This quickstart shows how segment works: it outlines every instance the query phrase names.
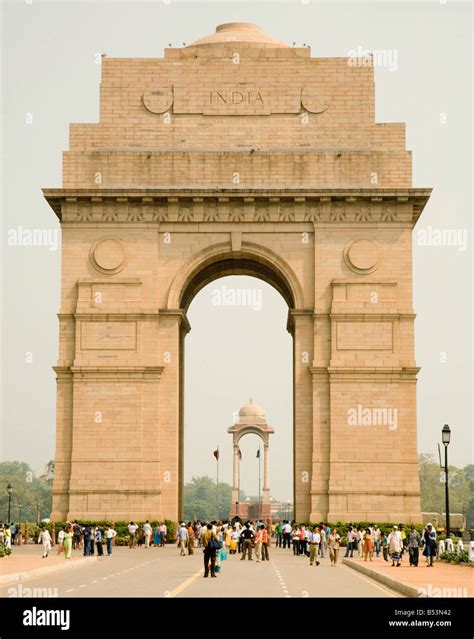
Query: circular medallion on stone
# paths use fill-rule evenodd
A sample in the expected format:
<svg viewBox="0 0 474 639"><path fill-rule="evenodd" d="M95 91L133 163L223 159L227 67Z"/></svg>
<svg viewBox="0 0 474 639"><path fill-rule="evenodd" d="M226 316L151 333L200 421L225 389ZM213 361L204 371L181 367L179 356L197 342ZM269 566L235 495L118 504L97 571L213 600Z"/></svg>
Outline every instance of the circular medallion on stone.
<svg viewBox="0 0 474 639"><path fill-rule="evenodd" d="M173 89L169 86L165 86L163 87L146 90L143 94L142 98L145 108L149 111L156 114L163 113L169 110L173 104Z"/></svg>
<svg viewBox="0 0 474 639"><path fill-rule="evenodd" d="M90 252L90 258L94 267L102 273L111 274L117 273L123 269L125 265L125 249L121 241L115 238L107 237L99 240L94 243Z"/></svg>
<svg viewBox="0 0 474 639"><path fill-rule="evenodd" d="M344 248L344 260L346 264L352 271L363 274L371 273L377 269L380 261L380 252L378 246L374 241L366 239L359 239L351 242Z"/></svg>

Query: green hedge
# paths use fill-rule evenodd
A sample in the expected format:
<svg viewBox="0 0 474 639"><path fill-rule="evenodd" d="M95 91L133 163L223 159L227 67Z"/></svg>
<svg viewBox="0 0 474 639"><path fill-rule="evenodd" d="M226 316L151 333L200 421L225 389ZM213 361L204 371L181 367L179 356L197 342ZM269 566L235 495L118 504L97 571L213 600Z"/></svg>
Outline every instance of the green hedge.
<svg viewBox="0 0 474 639"><path fill-rule="evenodd" d="M128 526L131 521L98 521L82 520L78 522L83 526L87 525L105 527L112 525L117 532L116 541L126 538L128 544ZM164 520L167 530L167 543L174 543L176 539L176 523L169 520ZM54 524L56 535L66 524L66 522L49 522L43 524L52 535ZM29 538L37 538L41 529L34 523L27 523ZM153 528L163 522L156 521L150 521L150 524ZM21 531L24 536L25 524L21 524ZM146 522L144 521L136 521L135 523L141 526Z"/></svg>
<svg viewBox="0 0 474 639"><path fill-rule="evenodd" d="M0 558L2 558L11 554L11 549L7 548L2 544L0 544Z"/></svg>
<svg viewBox="0 0 474 639"><path fill-rule="evenodd" d="M448 562L457 563L469 563L468 550L464 550L460 553L452 552L445 552L440 554L440 559Z"/></svg>

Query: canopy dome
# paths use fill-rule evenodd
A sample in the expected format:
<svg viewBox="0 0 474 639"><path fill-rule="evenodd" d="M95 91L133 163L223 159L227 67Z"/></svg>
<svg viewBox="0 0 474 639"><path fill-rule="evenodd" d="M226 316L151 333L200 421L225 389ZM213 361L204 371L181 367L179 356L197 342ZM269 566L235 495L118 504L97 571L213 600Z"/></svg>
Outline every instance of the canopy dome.
<svg viewBox="0 0 474 639"><path fill-rule="evenodd" d="M261 407L251 402L241 407L239 411L239 417L256 417L265 418L265 412Z"/></svg>
<svg viewBox="0 0 474 639"><path fill-rule="evenodd" d="M191 43L187 46L196 46L218 44L222 44L234 42L238 43L240 42L260 44L265 47L284 47L288 49L289 45L275 38L264 33L258 25L244 22L234 22L217 25L215 33L204 37Z"/></svg>

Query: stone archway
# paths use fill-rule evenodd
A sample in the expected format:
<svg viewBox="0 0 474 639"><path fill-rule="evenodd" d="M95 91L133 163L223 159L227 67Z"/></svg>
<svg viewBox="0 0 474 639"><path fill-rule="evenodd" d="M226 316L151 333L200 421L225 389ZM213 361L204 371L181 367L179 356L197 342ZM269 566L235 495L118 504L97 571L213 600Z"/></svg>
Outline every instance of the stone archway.
<svg viewBox="0 0 474 639"><path fill-rule="evenodd" d="M267 423L264 411L250 400L249 404L244 405L239 411L237 421L226 431L233 435L233 479L230 517L241 516L240 509L240 475L239 470L241 454L239 444L240 440L246 435L250 434L254 434L260 437L263 443L264 449L264 469L262 497L260 507L259 518L266 522L271 521L270 487L269 474L269 445L270 435L274 432L274 428Z"/></svg>
<svg viewBox="0 0 474 639"><path fill-rule="evenodd" d="M193 296L209 281L229 273L253 274L275 286L290 306L288 326L294 337L294 499L296 520L420 521L420 507L416 437L416 377L411 260L412 231L430 195L430 190L411 186L411 154L406 149L403 123L376 124L372 67L353 66L345 58L312 58L309 48L292 47L263 33L257 26L240 23L220 26L214 34L181 49L169 48L160 60L103 58L100 123L70 125L70 149L63 154L63 187L43 191L62 226L62 267L57 394L56 474L53 491L54 519L178 519L181 507L183 427L183 339L190 327L185 312Z"/></svg>
<svg viewBox="0 0 474 639"><path fill-rule="evenodd" d="M179 512L183 511L184 461L184 397L185 387L184 378L185 338L191 327L187 318L187 311L193 299L204 286L222 277L230 275L244 275L256 277L273 286L282 296L288 306L288 316L287 329L293 337L293 344L299 339L302 323L293 319L300 314L305 315L304 304L304 294L300 281L289 264L269 247L249 241L243 241L239 232L231 234L230 241L213 244L195 254L183 264L171 282L166 299L166 307L160 311L163 317L176 318L180 326L174 338L179 340L179 410L178 505ZM306 431L307 437L312 429L309 421L298 417L298 422L294 424L294 429L302 440ZM297 468L306 468L309 462L293 456L293 486ZM299 367L297 363L293 371L293 398L299 399L301 388L296 387L294 382ZM300 499L308 499L307 491L299 490ZM176 349L176 343L172 340L172 348ZM163 384L163 392L167 393Z"/></svg>

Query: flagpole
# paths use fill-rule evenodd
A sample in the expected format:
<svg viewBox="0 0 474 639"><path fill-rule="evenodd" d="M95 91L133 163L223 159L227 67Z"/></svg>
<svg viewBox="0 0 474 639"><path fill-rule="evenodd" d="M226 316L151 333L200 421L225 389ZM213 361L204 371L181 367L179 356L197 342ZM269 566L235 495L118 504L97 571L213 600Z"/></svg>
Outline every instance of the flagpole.
<svg viewBox="0 0 474 639"><path fill-rule="evenodd" d="M261 518L261 463L260 444L259 446L258 454L259 464L259 478L258 482L259 488L259 521Z"/></svg>
<svg viewBox="0 0 474 639"><path fill-rule="evenodd" d="M219 521L219 446L217 446L217 474L216 489L217 509L217 521Z"/></svg>

